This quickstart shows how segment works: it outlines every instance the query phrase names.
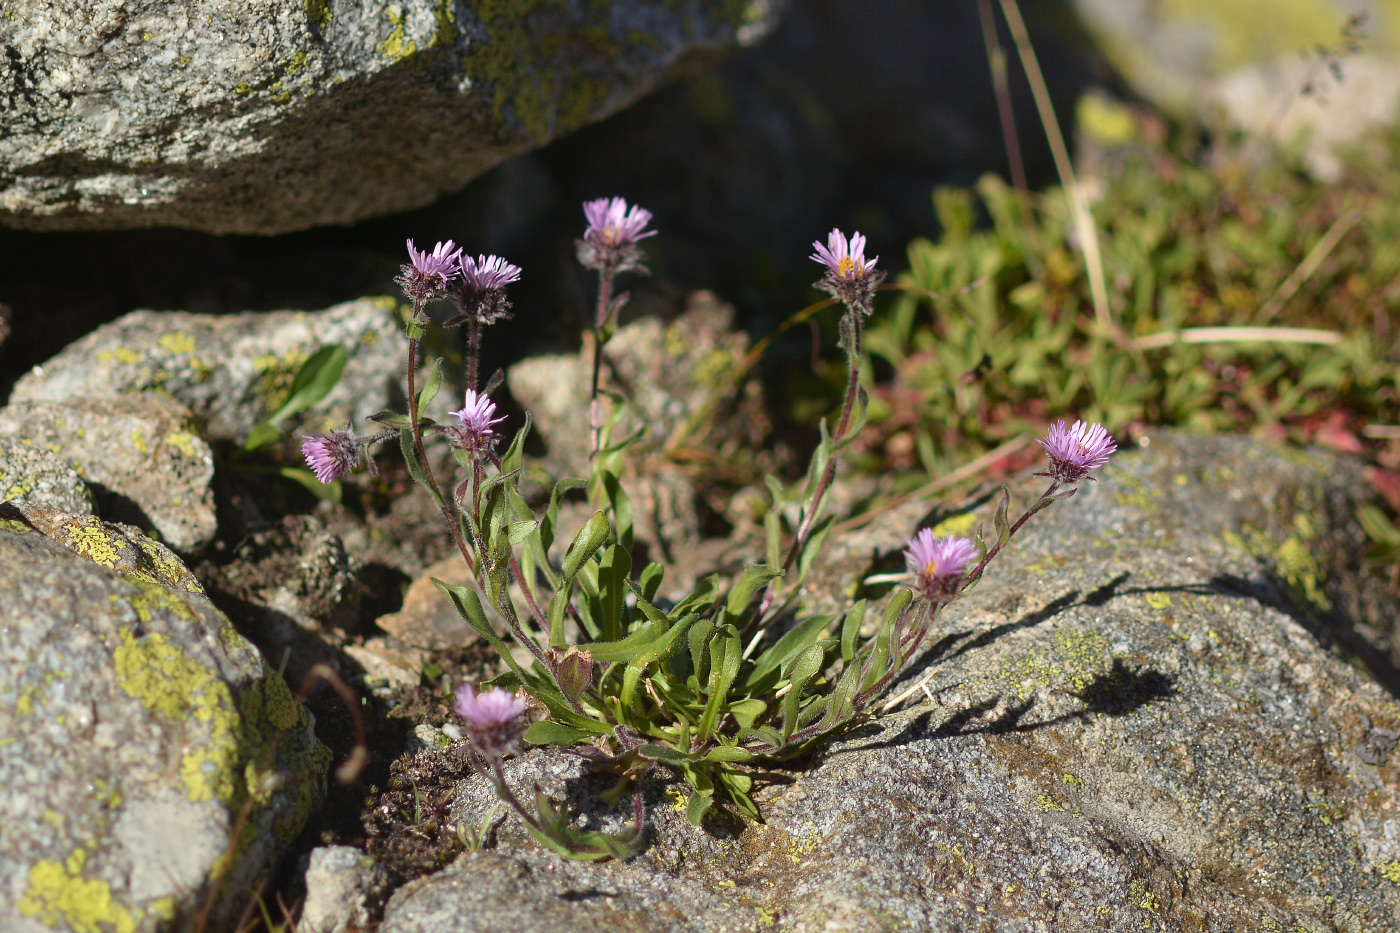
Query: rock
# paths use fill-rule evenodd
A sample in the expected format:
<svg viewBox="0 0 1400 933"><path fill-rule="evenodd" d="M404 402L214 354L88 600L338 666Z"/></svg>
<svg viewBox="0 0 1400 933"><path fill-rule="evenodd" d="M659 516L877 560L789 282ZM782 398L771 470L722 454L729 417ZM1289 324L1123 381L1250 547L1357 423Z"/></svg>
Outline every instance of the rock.
<svg viewBox="0 0 1400 933"><path fill-rule="evenodd" d="M388 891L390 878L387 871L360 850L345 846L330 846L315 848L310 854L305 876L306 897L296 929L305 933L345 933L366 928L376 921Z"/></svg>
<svg viewBox="0 0 1400 933"><path fill-rule="evenodd" d="M22 445L45 449L64 458L94 490L100 511L110 518L139 525L181 553L196 554L213 540L218 528L212 488L213 456L209 446L196 435L189 410L171 399L152 396L109 398L76 396L63 401L15 401L0 410L0 436L7 435Z"/></svg>
<svg viewBox="0 0 1400 933"><path fill-rule="evenodd" d="M22 0L0 26L8 57L5 88L13 131L0 146L0 209L7 224L35 229L104 229L174 225L213 232L269 234L350 221L427 204L504 159L622 108L676 71L736 46L754 44L772 29L785 3L774 0L663 3L634 0L602 6L508 5L412 0L387 7L347 5L329 0L268 0L200 12L163 0L104 0L96 5L58 0Z"/></svg>
<svg viewBox="0 0 1400 933"><path fill-rule="evenodd" d="M45 522L0 521L0 813L5 823L0 859L0 928L18 933L49 930L153 932L195 917L211 903L211 929L233 924L259 879L297 833L322 796L328 752L314 740L310 719L283 682L216 609L173 553L137 529L49 511Z"/></svg>
<svg viewBox="0 0 1400 933"><path fill-rule="evenodd" d="M1139 929L1234 931L1247 929L1382 930L1400 911L1400 761L1369 762L1400 722L1396 696L1348 662L1327 628L1348 585L1327 577L1330 563L1358 543L1350 509L1367 494L1354 463L1322 453L1279 450L1241 439L1199 439L1154 434L1148 451L1121 453L1096 483L1032 521L975 591L950 609L931 647L891 694L905 696L890 714L826 743L790 781L777 774L758 794L763 824L718 815L701 831L689 826L663 770L644 786L651 841L629 862L571 863L535 844L513 814L498 825L493 852L474 852L398 891L387 906L380 933L511 929L632 930L772 929L1081 931ZM610 775L586 774L580 758L547 749L508 762L507 777L518 790L536 782L592 825L619 826L627 816L590 796L613 786ZM899 561L899 548L922 516L908 508L887 516L825 563L828 589L842 589ZM456 825L474 825L497 803L490 786L453 762L449 748L438 767L458 777L449 815ZM1023 505L1042 479L1015 483ZM428 800L441 788L418 785Z"/></svg>
<svg viewBox="0 0 1400 933"><path fill-rule="evenodd" d="M1284 144L1304 141L1303 158L1312 173L1329 181L1341 174L1340 150L1377 129L1392 125L1400 98L1400 47L1388 23L1395 10L1386 3L1342 4L1327 0L1282 0L1269 4L1269 17L1263 21L1247 4L1161 3L1150 0L1077 0L1072 4L1103 51L1135 91L1174 113L1201 116L1219 105L1236 125ZM1350 15L1371 12L1371 21L1349 38L1344 35Z"/></svg>
<svg viewBox="0 0 1400 933"><path fill-rule="evenodd" d="M242 441L257 423L271 415L284 400L295 375L307 358L324 346L342 345L350 354L337 386L309 412L282 424L286 433L321 433L353 419L358 423L390 404L407 353L395 316L396 302L387 298L365 298L316 312L287 311L216 315L175 312L134 311L91 332L18 381L11 401L65 401L92 397L152 392L171 396L190 408L202 422L201 435L209 439Z"/></svg>
<svg viewBox="0 0 1400 933"><path fill-rule="evenodd" d="M401 610L380 617L376 622L378 627L406 645L426 650L438 650L461 646L476 640L480 637L456 612L432 582L432 577L457 586L473 585L473 579L461 557L448 558L433 565L408 587Z"/></svg>
<svg viewBox="0 0 1400 933"><path fill-rule="evenodd" d="M92 494L76 470L57 454L22 442L12 437L0 436L0 504L10 505L23 514L37 508L51 509L75 515L93 515Z"/></svg>
<svg viewBox="0 0 1400 933"><path fill-rule="evenodd" d="M412 648L398 649L389 645L385 639L377 637L369 639L362 645L348 645L344 650L364 671L363 681L373 692L388 696L397 691L414 689L419 685L424 657L422 652Z"/></svg>
<svg viewBox="0 0 1400 933"><path fill-rule="evenodd" d="M1231 72L1212 84L1206 98L1220 105L1235 124L1257 135L1267 135L1281 143L1301 143L1303 162L1312 175L1327 182L1339 180L1343 168L1342 155L1345 149L1358 143L1376 148L1381 145L1379 131L1393 124L1400 97L1400 61L1375 54L1349 59L1340 66L1345 80L1339 80L1312 60L1302 59L1268 62ZM1315 91L1298 97L1285 108L1281 102L1281 94L1310 82Z"/></svg>
<svg viewBox="0 0 1400 933"><path fill-rule="evenodd" d="M413 727L406 740L404 754L412 756L424 751L433 750L440 750L450 744L453 739L444 730L425 723Z"/></svg>

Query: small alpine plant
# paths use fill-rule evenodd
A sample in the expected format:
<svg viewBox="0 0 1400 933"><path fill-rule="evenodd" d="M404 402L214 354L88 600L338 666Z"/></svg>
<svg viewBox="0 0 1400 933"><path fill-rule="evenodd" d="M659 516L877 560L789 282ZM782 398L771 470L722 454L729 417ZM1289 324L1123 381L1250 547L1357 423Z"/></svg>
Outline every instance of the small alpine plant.
<svg viewBox="0 0 1400 933"><path fill-rule="evenodd" d="M825 269L819 287L841 304L840 342L848 363L846 388L833 430L824 419L806 478L793 502L781 481L769 480L773 499L765 520L764 558L729 580L712 574L674 605L657 598L666 570L659 562L633 568L631 506L621 483L630 440L612 437L627 400L599 388L599 363L627 294L613 295L617 275L646 271L641 241L655 235L650 212L616 197L585 203L586 230L576 246L579 262L599 275L592 338L594 373L590 403L591 475L558 482L543 509L535 509L518 490L530 420L528 413L507 445L491 390L477 387L481 330L508 315L506 289L522 271L498 256L470 258L450 241L419 251L411 241L399 281L413 308L407 322L407 413L381 412L372 419L388 430L359 438L348 429L303 441L306 462L322 482L332 482L365 462L368 445L397 433L411 476L434 501L475 586L432 581L468 625L492 646L508 669L487 685L461 684L455 698L474 765L541 843L573 859L627 857L642 845L641 776L662 768L688 787L686 816L699 826L713 807L759 817L752 795L755 771L801 755L825 736L877 715L879 699L927 642L942 612L978 582L988 565L1032 515L1075 493L1117 448L1100 424L1057 422L1042 441L1050 486L1012 523L1009 491L1004 486L993 514L993 538L937 537L927 528L910 537L903 554L908 572L879 610L861 599L840 615L805 615L795 600L833 524L823 507L842 455L865 423L868 398L859 384L862 332L883 274L864 254L866 238L833 230L810 257ZM606 801L633 793L632 824L618 833L585 830L539 791L523 801L510 786L501 763L526 745L574 746L594 767L618 778ZM436 403L443 379L438 359L418 386L419 346L431 322L424 307L442 299L457 307L443 326L468 326L464 400L456 411ZM595 510L582 527L561 536L557 508L562 495L581 490ZM452 451L456 468L446 472L425 454L425 438L435 437ZM482 596L505 624L505 637L489 622ZM518 661L507 641L525 648L529 664ZM611 414L603 418L599 394L606 394Z"/></svg>

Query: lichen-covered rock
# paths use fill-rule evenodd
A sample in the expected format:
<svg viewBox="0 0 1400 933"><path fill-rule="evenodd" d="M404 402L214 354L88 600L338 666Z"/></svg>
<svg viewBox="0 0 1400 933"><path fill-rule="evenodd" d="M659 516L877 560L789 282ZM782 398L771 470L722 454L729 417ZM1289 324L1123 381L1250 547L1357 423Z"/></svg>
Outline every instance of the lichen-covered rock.
<svg viewBox="0 0 1400 933"><path fill-rule="evenodd" d="M282 680L209 602L199 585L171 551L134 529L50 511L37 521L0 520L0 721L0 928L17 933L138 933L190 923L210 903L212 930L245 906L248 889L297 832L322 795L328 753L314 740L308 716Z"/></svg>
<svg viewBox="0 0 1400 933"><path fill-rule="evenodd" d="M782 0L627 0L599 5L487 0L407 0L401 3L346 3L341 0L263 0L195 8L162 0L22 0L7 7L0 33L9 60L2 80L10 132L0 144L0 217L10 225L51 230L171 225L223 233L273 233L354 220L426 204L506 158L616 111L686 65L761 39L776 23Z"/></svg>
<svg viewBox="0 0 1400 933"><path fill-rule="evenodd" d="M178 312L134 311L91 332L17 381L11 401L47 400L56 401L138 393L170 395L192 410L200 421L202 437L243 441L254 425L271 415L282 403L300 366L323 346L341 345L349 354L338 385L311 411L282 425L287 431L318 433L344 425L347 419L361 420L387 406L407 354L395 316L396 302L387 298L365 298L316 312L286 311L219 315Z"/></svg>
<svg viewBox="0 0 1400 933"><path fill-rule="evenodd" d="M56 510L76 515L89 515L93 513L93 497L77 471L59 455L8 436L0 436L0 504L11 505L22 514L37 508Z"/></svg>
<svg viewBox="0 0 1400 933"><path fill-rule="evenodd" d="M197 553L212 541L218 528L212 489L213 457L209 446L196 433L189 410L170 398L128 396L115 398L75 397L62 402L32 401L13 402L0 411L0 437L8 436L22 445L46 450L63 458L94 489L100 511L109 518L138 525L159 535L161 540L182 553Z"/></svg>
<svg viewBox="0 0 1400 933"><path fill-rule="evenodd" d="M473 854L400 890L387 907L381 933L451 933L505 929L638 930L927 930L1090 931L1391 930L1400 911L1400 762L1391 741L1400 720L1396 697L1334 650L1320 599L1337 592L1321 573L1355 535L1346 503L1364 494L1353 470L1337 457L1277 450L1245 441L1163 437L1144 452L1125 452L1077 496L1037 517L969 597L953 605L931 647L890 696L907 695L890 714L829 742L790 780L779 774L758 792L763 824L719 816L698 832L685 822L682 797L664 786L648 786L649 846L628 862L568 863L532 842L514 816L495 828L496 851ZM511 762L508 777L522 791L535 782L605 827L625 818L588 796L612 786L609 775L585 775L579 758L547 750ZM888 516L827 566L829 587L844 589L899 562L899 547L922 517L912 508ZM476 826L496 801L487 783L468 778L449 811L454 824ZM953 515L944 529L967 529L970 517Z"/></svg>

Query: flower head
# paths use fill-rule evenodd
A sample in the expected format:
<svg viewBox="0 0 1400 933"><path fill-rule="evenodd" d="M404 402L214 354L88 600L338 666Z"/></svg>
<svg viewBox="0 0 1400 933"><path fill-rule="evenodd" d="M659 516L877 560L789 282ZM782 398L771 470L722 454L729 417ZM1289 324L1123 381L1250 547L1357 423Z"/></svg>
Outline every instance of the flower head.
<svg viewBox="0 0 1400 933"><path fill-rule="evenodd" d="M415 249L414 241L410 238L406 241L411 263L402 265L400 275L394 280L400 285L407 297L416 303L445 296L448 284L460 275L458 264L461 257L461 249L456 247L452 240L437 243L431 253Z"/></svg>
<svg viewBox="0 0 1400 933"><path fill-rule="evenodd" d="M458 306L460 314L447 322L450 327L475 319L483 325L510 318L510 303L505 296L505 287L520 279L521 269L495 255L473 257L466 255L461 258L458 272L459 278L450 288L451 296Z"/></svg>
<svg viewBox="0 0 1400 933"><path fill-rule="evenodd" d="M1088 472L1105 464L1117 448L1116 443L1101 424L1078 421L1067 427L1065 420L1060 420L1050 427L1045 438L1038 441L1048 455L1048 470L1040 475L1050 476L1058 483L1076 483L1088 476Z"/></svg>
<svg viewBox="0 0 1400 933"><path fill-rule="evenodd" d="M521 720L527 708L523 699L501 688L491 688L479 694L470 683L463 683L456 691L456 702L453 709L464 720L470 742L487 760L498 760L504 756L518 751L520 738L527 725Z"/></svg>
<svg viewBox="0 0 1400 933"><path fill-rule="evenodd" d="M583 207L588 224L583 236L577 243L579 261L586 267L613 274L630 270L647 271L642 263L644 256L637 242L653 235L658 231L645 229L652 219L651 213L637 205L628 206L624 198L614 197L587 201Z"/></svg>
<svg viewBox="0 0 1400 933"><path fill-rule="evenodd" d="M916 594L938 605L947 603L955 596L963 580L967 566L978 556L978 550L972 539L956 536L935 538L932 529L924 528L908 541L904 554L907 565L914 577L913 589Z"/></svg>
<svg viewBox="0 0 1400 933"><path fill-rule="evenodd" d="M361 461L364 443L349 430L333 430L324 436L304 436L301 447L306 463L321 483L328 484L351 472Z"/></svg>
<svg viewBox="0 0 1400 933"><path fill-rule="evenodd" d="M463 409L449 413L458 418L459 426L448 426L446 432L453 446L457 449L483 454L491 449L499 436L494 427L505 418L492 418L497 408L487 395L468 389L465 393Z"/></svg>
<svg viewBox="0 0 1400 933"><path fill-rule="evenodd" d="M814 286L827 292L853 309L857 309L867 316L872 312L871 303L875 289L884 278L885 272L874 269L879 257L867 260L864 255L866 238L857 231L849 241L839 229L833 228L828 237L827 245L814 241L815 251L810 258L826 267L828 274Z"/></svg>

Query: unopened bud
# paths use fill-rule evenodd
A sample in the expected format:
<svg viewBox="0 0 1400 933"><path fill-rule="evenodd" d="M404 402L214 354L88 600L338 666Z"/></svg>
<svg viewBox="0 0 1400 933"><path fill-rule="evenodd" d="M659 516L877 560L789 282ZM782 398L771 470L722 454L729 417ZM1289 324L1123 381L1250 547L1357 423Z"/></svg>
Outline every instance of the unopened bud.
<svg viewBox="0 0 1400 933"><path fill-rule="evenodd" d="M593 683L593 661L590 651L570 647L555 658L556 678L561 691L574 703Z"/></svg>

